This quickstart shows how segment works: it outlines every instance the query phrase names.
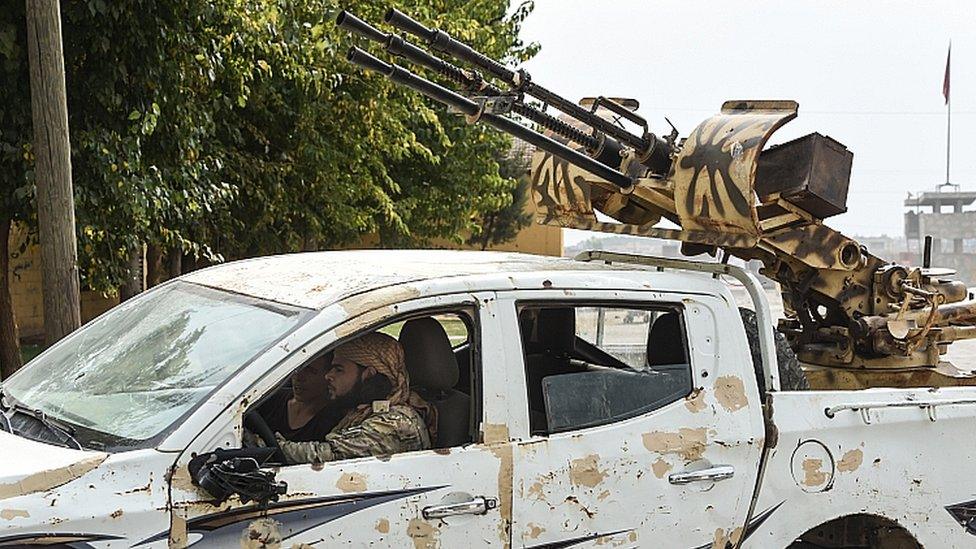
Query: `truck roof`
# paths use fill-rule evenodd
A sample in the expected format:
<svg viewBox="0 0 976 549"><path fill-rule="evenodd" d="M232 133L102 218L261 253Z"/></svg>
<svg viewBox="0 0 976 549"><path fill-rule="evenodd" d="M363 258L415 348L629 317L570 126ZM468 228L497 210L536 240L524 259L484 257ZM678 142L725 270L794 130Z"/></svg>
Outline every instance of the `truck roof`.
<svg viewBox="0 0 976 549"><path fill-rule="evenodd" d="M571 259L502 252L442 250L392 250L387 249L308 252L269 256L230 262L184 275L181 279L193 283L268 300L319 310L346 297L383 287L442 278L529 272L579 270L631 270L635 269L575 261Z"/></svg>

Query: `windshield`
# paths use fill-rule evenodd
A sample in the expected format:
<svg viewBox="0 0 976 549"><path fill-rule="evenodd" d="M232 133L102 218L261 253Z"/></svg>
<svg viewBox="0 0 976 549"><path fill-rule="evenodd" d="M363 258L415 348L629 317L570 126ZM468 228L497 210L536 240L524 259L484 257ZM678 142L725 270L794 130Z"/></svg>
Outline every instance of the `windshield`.
<svg viewBox="0 0 976 549"><path fill-rule="evenodd" d="M77 427L76 437L83 446L98 448L138 447L162 433L228 377L307 318L305 310L178 281L146 293L120 305L36 358L3 385L4 393L19 402Z"/></svg>

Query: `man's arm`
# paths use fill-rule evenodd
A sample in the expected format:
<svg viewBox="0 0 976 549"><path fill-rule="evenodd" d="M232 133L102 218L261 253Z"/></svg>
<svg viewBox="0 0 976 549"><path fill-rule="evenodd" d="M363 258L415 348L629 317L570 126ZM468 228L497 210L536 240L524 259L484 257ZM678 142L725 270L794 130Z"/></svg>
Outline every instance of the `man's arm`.
<svg viewBox="0 0 976 549"><path fill-rule="evenodd" d="M386 412L372 414L360 424L327 435L324 441L302 442L292 442L277 434L279 444L288 462L293 464L302 463L323 462L360 457L392 454L429 448L430 442L427 427L415 411L394 408Z"/></svg>

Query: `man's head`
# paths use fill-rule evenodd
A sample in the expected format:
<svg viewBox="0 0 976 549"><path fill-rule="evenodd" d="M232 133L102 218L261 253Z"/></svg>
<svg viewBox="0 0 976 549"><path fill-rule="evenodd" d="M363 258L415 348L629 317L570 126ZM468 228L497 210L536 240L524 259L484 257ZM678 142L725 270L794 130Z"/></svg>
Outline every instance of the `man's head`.
<svg viewBox="0 0 976 549"><path fill-rule="evenodd" d="M308 404L322 401L328 395L328 386L326 375L332 364L332 353L328 353L313 360L294 373L291 379L293 393L295 400Z"/></svg>
<svg viewBox="0 0 976 549"><path fill-rule="evenodd" d="M398 382L405 374L402 346L395 339L382 333L374 332L345 343L336 348L332 362L332 366L326 374L326 379L330 400L348 407L356 405L389 398L395 387L394 380Z"/></svg>

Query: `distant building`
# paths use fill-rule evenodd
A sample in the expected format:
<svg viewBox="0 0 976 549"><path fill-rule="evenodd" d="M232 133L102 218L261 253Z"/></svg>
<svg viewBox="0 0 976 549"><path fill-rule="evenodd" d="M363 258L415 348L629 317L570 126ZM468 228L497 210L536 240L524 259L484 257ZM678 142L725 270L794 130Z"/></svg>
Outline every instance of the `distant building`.
<svg viewBox="0 0 976 549"><path fill-rule="evenodd" d="M925 237L932 236L932 266L951 268L956 270L959 279L971 285L976 283L976 211L968 211L963 209L976 202L976 192L959 190L958 186L939 186L950 190L925 191L914 195L910 194L904 204L908 210L905 214L905 232L909 252L913 254L915 264L921 264Z"/></svg>

